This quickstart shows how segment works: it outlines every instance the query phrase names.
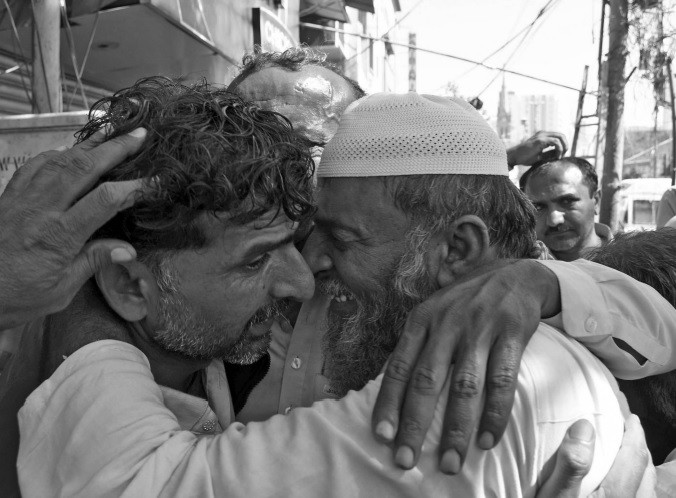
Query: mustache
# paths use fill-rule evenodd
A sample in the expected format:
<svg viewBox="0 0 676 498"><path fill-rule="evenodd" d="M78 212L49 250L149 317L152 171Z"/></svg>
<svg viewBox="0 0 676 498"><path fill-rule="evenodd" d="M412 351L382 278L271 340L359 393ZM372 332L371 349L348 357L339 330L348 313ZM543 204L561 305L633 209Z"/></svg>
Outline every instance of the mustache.
<svg viewBox="0 0 676 498"><path fill-rule="evenodd" d="M354 298L357 297L350 290L347 286L340 281L336 279L321 279L317 284L317 286L322 293L326 295L332 296L343 295Z"/></svg>
<svg viewBox="0 0 676 498"><path fill-rule="evenodd" d="M286 299L282 299L262 307L258 310L256 312L247 323L246 329L247 327L261 323L278 316L285 316L285 314L288 310L291 304L290 300Z"/></svg>
<svg viewBox="0 0 676 498"><path fill-rule="evenodd" d="M569 231L572 229L568 225L562 224L560 225L555 226L557 227L547 227L546 231L545 232L545 236L547 235Z"/></svg>

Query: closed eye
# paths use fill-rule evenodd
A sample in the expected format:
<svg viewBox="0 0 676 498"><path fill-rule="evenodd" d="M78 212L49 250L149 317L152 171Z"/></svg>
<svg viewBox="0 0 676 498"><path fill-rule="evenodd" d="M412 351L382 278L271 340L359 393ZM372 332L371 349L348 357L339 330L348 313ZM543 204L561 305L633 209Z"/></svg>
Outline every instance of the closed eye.
<svg viewBox="0 0 676 498"><path fill-rule="evenodd" d="M267 263L270 258L270 253L266 253L258 258L244 265L246 269L252 271L256 271L263 267Z"/></svg>

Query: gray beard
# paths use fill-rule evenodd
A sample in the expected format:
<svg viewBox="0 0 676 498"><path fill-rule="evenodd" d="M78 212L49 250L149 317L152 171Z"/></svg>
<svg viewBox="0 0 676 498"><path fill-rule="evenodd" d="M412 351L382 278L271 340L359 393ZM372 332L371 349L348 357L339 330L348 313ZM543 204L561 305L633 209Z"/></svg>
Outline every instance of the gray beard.
<svg viewBox="0 0 676 498"><path fill-rule="evenodd" d="M353 297L357 305L356 311L350 316L339 316L329 313L327 328L322 345L325 362L325 374L331 381L331 387L342 397L350 390L358 390L364 387L368 381L377 377L395 347L409 311L433 292L428 272L424 263L424 255L420 246L416 244L409 249L391 271L381 286L381 291L376 294L361 298L352 294L338 281L319 282L319 286L322 292L329 295L345 294Z"/></svg>

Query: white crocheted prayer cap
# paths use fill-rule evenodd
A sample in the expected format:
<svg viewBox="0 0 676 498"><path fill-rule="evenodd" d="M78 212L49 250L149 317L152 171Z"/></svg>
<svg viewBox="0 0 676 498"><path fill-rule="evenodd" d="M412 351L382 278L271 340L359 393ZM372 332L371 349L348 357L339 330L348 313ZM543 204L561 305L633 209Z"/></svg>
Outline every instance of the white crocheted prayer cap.
<svg viewBox="0 0 676 498"><path fill-rule="evenodd" d="M445 174L491 175L508 176L508 168L505 146L479 113L468 103L460 99L412 93L405 94L378 93L365 97L351 104L343 114L337 133L324 149L317 173L318 177L356 177Z"/></svg>

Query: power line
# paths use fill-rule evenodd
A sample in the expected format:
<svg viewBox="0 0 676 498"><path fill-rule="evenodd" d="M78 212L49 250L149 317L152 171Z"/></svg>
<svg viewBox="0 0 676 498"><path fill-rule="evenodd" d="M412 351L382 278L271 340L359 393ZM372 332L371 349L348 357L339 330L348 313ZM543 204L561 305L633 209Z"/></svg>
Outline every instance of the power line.
<svg viewBox="0 0 676 498"><path fill-rule="evenodd" d="M502 65L502 69L504 70L508 64L516 54L530 34L537 22L541 20L546 12L551 8L553 4L560 0L549 0L540 10L533 21L525 28L525 33L515 48ZM495 81L501 73L497 73L481 91L477 95L477 97L481 96Z"/></svg>
<svg viewBox="0 0 676 498"><path fill-rule="evenodd" d="M419 0L408 12L401 17L389 28L381 35L380 39L381 39L388 35L391 31L411 14L415 9L421 5L424 0ZM345 61L346 63L360 56L364 53L370 48L373 43L374 39L368 43L366 47Z"/></svg>
<svg viewBox="0 0 676 498"><path fill-rule="evenodd" d="M524 26L516 33L499 47L489 54L482 59L481 62L484 63L507 47L510 44L524 32L532 27L534 21L538 19L542 13L538 13L538 14L534 20ZM453 80L456 82L474 70L478 66L473 66L468 70Z"/></svg>
<svg viewBox="0 0 676 498"><path fill-rule="evenodd" d="M486 64L478 61L436 50L423 48L415 45L388 40L386 41L394 46L398 46L413 49L422 52L445 57L476 65L490 70L507 73L548 84L573 91L579 93L580 89L575 87L531 75ZM298 24L304 27L340 33L348 35L376 41L384 42L385 40L367 35L352 32L340 29L304 22ZM585 93L596 96L598 92L588 91Z"/></svg>

